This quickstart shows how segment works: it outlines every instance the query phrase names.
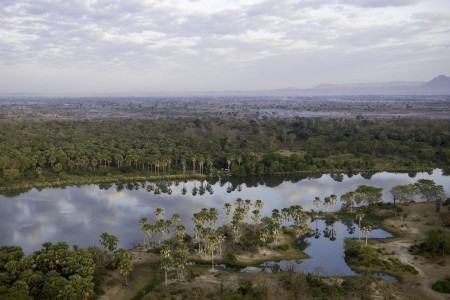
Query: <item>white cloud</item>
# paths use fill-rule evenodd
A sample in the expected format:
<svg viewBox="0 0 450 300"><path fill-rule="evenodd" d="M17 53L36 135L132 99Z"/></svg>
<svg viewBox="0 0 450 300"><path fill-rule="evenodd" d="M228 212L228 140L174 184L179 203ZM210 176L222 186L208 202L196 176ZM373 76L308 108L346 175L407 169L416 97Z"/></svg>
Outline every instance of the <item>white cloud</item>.
<svg viewBox="0 0 450 300"><path fill-rule="evenodd" d="M444 66L449 64L450 56L448 52L450 20L450 8L444 0L360 0L306 1L272 0L220 1L216 0L124 1L95 0L80 1L35 0L35 1L2 1L0 8L1 27L0 32L0 73L8 72L10 66L20 66L23 78L32 78L34 74L26 74L40 68L43 74L63 73L70 77L74 86L85 87L86 83L75 77L81 74L96 82L97 93L109 86L98 78L105 72L117 82L127 74L138 74L152 79L154 86L182 89L245 89L293 86L303 87L333 81L333 75L349 81L362 79L356 72L361 69L374 70L381 66L394 65L400 77L402 62L418 61L413 64L419 77L412 78L411 67L403 67L404 80L422 80L446 72ZM138 80L124 80L120 87L124 90L144 90L153 86ZM0 92L11 92L12 84L0 83ZM383 80L374 73L365 73L365 80ZM33 91L29 82L22 82L23 91ZM432 69L424 61L438 61ZM420 69L428 69L426 75Z"/></svg>

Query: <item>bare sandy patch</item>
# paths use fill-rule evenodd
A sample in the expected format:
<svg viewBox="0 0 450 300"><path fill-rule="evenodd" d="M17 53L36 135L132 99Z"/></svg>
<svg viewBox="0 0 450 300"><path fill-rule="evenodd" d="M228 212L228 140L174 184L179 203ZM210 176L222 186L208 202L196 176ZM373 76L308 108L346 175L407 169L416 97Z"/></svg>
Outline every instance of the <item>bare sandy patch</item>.
<svg viewBox="0 0 450 300"><path fill-rule="evenodd" d="M435 213L435 202L422 202L420 203L413 203L401 206L404 211L403 213L406 217L399 217L390 218L384 221L384 227L399 234L399 237L377 242L375 247L381 250L382 258L394 257L398 258L401 262L409 264L415 267L419 274L405 278L405 284L410 286L418 292L420 299L427 299L446 300L450 299L450 295L438 293L431 289L431 285L438 280L442 280L446 276L450 276L450 255L431 258L427 258L423 256L414 256L408 250L411 245L422 242L430 230L442 228L442 218L447 213L444 208L441 213Z"/></svg>

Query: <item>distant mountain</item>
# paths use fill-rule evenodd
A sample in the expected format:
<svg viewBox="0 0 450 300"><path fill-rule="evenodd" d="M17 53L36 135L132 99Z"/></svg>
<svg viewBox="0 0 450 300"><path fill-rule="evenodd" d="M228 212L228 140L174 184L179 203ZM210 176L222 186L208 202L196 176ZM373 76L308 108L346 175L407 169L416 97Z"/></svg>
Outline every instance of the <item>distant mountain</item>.
<svg viewBox="0 0 450 300"><path fill-rule="evenodd" d="M109 94L81 95L47 95L51 97L60 96L72 97L81 96L114 96L123 97L132 96L139 97L150 96L154 97L163 96L189 97L204 96L214 97L219 96L241 96L248 97L255 96L278 97L313 96L324 96L365 95L450 95L450 77L445 75L441 75L427 82L407 81L397 81L369 83L341 84L321 84L312 88L306 89L300 89L292 87L268 90L248 90L226 91L199 91L153 92L131 93ZM12 93L0 94L0 100L15 98L46 97L42 94Z"/></svg>
<svg viewBox="0 0 450 300"><path fill-rule="evenodd" d="M450 77L443 75L441 75L428 82L406 81L379 82L375 83L338 84L322 84L310 89L297 89L293 88L265 91L266 95L279 96L292 96L296 95L301 96L332 95L404 95L437 94L450 94Z"/></svg>
<svg viewBox="0 0 450 300"><path fill-rule="evenodd" d="M419 82L399 81L393 81L389 82L385 82L367 83L345 84L322 84L315 87L315 89L345 89L366 88L381 88L404 87L415 87L419 86L424 83L423 82Z"/></svg>
<svg viewBox="0 0 450 300"><path fill-rule="evenodd" d="M433 91L446 93L450 93L450 77L443 75L441 75L437 77L428 82L421 85L420 88L427 91Z"/></svg>

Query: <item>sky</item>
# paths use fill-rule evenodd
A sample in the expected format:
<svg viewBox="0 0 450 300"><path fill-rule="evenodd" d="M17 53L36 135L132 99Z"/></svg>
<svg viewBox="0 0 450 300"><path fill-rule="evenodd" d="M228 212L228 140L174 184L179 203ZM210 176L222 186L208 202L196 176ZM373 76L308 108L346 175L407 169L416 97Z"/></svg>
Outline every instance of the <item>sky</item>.
<svg viewBox="0 0 450 300"><path fill-rule="evenodd" d="M450 75L450 0L444 0L166 0L70 0L0 0L0 93L22 93L92 95L98 94L197 91L246 91L291 88L307 88L326 83L338 84L368 82L407 81L427 81L441 74Z"/></svg>

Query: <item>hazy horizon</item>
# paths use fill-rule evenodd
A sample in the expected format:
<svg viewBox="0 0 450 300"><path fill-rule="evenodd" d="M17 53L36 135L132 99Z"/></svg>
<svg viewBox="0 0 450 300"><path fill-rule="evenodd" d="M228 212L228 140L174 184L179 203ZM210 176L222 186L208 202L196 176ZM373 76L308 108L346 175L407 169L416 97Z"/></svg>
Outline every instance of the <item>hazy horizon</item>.
<svg viewBox="0 0 450 300"><path fill-rule="evenodd" d="M0 33L0 94L16 93L93 95L102 94L138 94L194 92L253 91L291 88L306 89L322 84L345 84L402 81L426 82L441 74L449 75L450 63L450 5L448 0L306 0L302 1L272 0L215 1L211 0L155 1L148 0L122 1L97 0L77 1L44 0L20 1L5 0L0 3L0 15L2 22Z"/></svg>

